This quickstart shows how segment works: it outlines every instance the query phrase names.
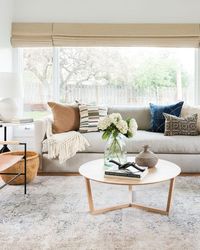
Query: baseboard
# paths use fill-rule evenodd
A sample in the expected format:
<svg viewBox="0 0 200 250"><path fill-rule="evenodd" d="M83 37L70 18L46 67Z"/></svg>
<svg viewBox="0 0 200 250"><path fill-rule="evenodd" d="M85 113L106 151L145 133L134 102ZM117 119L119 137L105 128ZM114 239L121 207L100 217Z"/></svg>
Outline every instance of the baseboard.
<svg viewBox="0 0 200 250"><path fill-rule="evenodd" d="M182 176L200 176L200 172L183 172L179 175Z"/></svg>
<svg viewBox="0 0 200 250"><path fill-rule="evenodd" d="M38 174L36 175L41 176L80 176L80 174L76 172L38 172ZM200 172L184 172L179 175L181 176L200 176Z"/></svg>
<svg viewBox="0 0 200 250"><path fill-rule="evenodd" d="M80 174L76 172L38 172L37 175L40 176L80 176Z"/></svg>

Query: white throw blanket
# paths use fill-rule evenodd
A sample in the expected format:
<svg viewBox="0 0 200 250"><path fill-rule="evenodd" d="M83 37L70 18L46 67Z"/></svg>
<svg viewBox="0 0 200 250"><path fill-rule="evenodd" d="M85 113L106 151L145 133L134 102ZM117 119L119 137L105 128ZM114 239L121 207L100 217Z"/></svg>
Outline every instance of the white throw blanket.
<svg viewBox="0 0 200 250"><path fill-rule="evenodd" d="M48 138L43 141L43 152L48 152L48 158L53 159L58 157L59 161L60 164L64 163L67 160L72 157L79 151L84 151L86 146L90 146L87 140L81 133L74 131L67 132L63 133L55 134L52 133L52 121L49 119L47 119L47 137Z"/></svg>

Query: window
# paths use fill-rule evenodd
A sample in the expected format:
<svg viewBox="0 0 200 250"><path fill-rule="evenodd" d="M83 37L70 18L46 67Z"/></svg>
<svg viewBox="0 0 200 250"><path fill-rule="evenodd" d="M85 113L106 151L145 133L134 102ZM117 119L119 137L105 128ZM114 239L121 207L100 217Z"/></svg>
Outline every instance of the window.
<svg viewBox="0 0 200 250"><path fill-rule="evenodd" d="M54 95L53 92L52 70L53 66L53 49L47 48L27 48L23 50L23 72L24 94L24 109L25 113L29 114L29 112L34 112L37 119L41 115L45 115L47 110L46 103L47 101L52 99ZM32 113L31 117L34 114Z"/></svg>
<svg viewBox="0 0 200 250"><path fill-rule="evenodd" d="M194 103L195 75L195 49L189 48L144 48L126 47L122 48L116 47L109 47L71 48L29 48L23 49L24 73L25 103L26 109L41 111L46 109L46 102L49 100L54 100L66 103L72 103L76 100L86 103L97 104L115 105L119 104L126 105L130 104L135 105L146 105L150 102L161 104L172 103L178 100L183 100L188 103Z"/></svg>

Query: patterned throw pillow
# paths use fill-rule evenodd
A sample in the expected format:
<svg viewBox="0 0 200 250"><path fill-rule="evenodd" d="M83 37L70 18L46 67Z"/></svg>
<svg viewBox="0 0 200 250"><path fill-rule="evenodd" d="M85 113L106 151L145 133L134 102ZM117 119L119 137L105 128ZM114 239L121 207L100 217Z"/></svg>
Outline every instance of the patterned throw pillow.
<svg viewBox="0 0 200 250"><path fill-rule="evenodd" d="M163 115L163 113L172 114L170 115L180 116L181 111L183 104L183 102L182 101L175 104L169 105L157 105L150 103L151 120L151 124L150 131L155 132L162 132L163 134L165 127L165 119Z"/></svg>
<svg viewBox="0 0 200 250"><path fill-rule="evenodd" d="M80 126L79 131L82 133L90 132L94 132L98 131L98 127L97 126L100 118L103 117L107 116L107 109L108 108L104 107L89 105L79 104L80 116Z"/></svg>
<svg viewBox="0 0 200 250"><path fill-rule="evenodd" d="M200 132L200 105L198 106L183 105L181 112L181 117L185 117L189 116L193 114L198 114L197 124L198 132Z"/></svg>
<svg viewBox="0 0 200 250"><path fill-rule="evenodd" d="M165 118L165 130L164 135L168 136L179 135L189 135L193 136L198 135L197 123L198 115L196 114L186 117L178 117L164 113L163 114Z"/></svg>

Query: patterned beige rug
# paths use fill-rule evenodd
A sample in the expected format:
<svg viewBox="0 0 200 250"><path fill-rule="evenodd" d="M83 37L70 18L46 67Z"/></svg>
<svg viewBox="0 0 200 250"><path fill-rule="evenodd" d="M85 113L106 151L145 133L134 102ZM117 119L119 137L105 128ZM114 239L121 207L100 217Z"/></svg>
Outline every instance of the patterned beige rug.
<svg viewBox="0 0 200 250"><path fill-rule="evenodd" d="M37 177L34 183L28 186L28 195L24 198L22 186L15 187L11 186L3 189L0 193L0 250L58 250L62 249L69 250L136 250L163 250L167 249L174 250L200 250L200 177L178 177L176 182L174 198L174 205L170 217L162 215L150 213L137 209L129 208L95 216L88 213L87 199L85 189L85 184L82 177ZM99 207L127 201L127 188L119 186L112 186L104 184L93 183L95 205ZM167 189L167 183L141 187L136 190L136 200L150 205L164 207L166 201Z"/></svg>

